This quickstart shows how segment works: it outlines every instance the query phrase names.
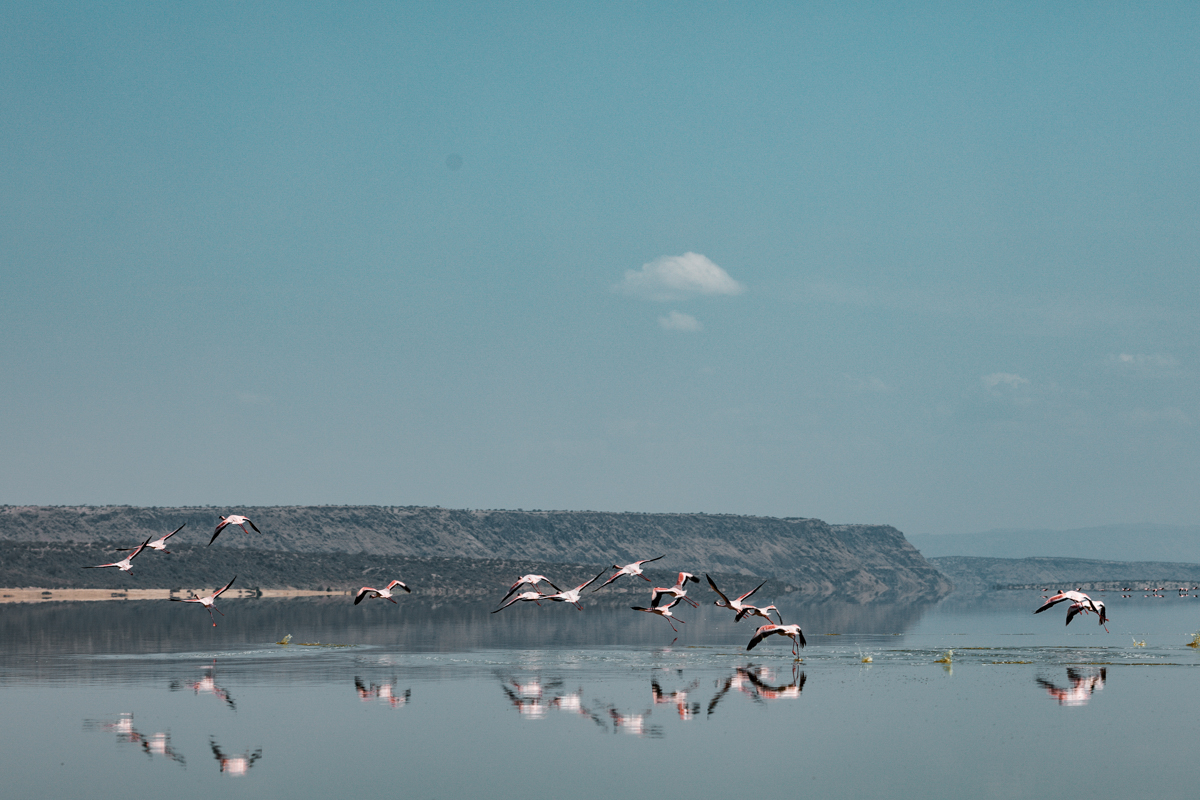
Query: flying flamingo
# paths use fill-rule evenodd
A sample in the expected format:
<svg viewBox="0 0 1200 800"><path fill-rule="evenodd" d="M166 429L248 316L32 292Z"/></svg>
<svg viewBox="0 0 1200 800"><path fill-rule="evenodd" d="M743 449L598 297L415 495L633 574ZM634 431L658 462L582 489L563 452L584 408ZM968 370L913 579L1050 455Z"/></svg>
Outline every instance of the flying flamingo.
<svg viewBox="0 0 1200 800"><path fill-rule="evenodd" d="M678 632L672 620L678 618L673 615L670 610L680 599L676 598L667 604L650 608L638 607L632 607L630 609L658 615L667 620L674 631ZM678 620L680 624L684 624L684 620Z"/></svg>
<svg viewBox="0 0 1200 800"><path fill-rule="evenodd" d="M752 650L769 635L781 635L792 639L793 643L792 649L793 655L799 656L799 648L807 645L799 624L785 625L772 623L759 627L745 650Z"/></svg>
<svg viewBox="0 0 1200 800"><path fill-rule="evenodd" d="M151 543L149 538L130 553L125 559L117 562L85 567L83 568L93 568L116 567L121 571L131 571L131 561Z"/></svg>
<svg viewBox="0 0 1200 800"><path fill-rule="evenodd" d="M750 605L743 602L765 585L765 581L755 588L731 601L718 587L706 572L706 577L712 589L721 598L713 602L719 607L727 608L739 614Z"/></svg>
<svg viewBox="0 0 1200 800"><path fill-rule="evenodd" d="M770 611L774 611L778 616L782 625L782 616L777 607L773 604L765 607L759 607L751 605L747 605L735 616L735 622L747 616L758 616L766 619L770 622L774 622L770 615Z"/></svg>
<svg viewBox="0 0 1200 800"><path fill-rule="evenodd" d="M603 576L607 570L602 570L597 576L571 590L561 591L556 594L550 595L543 595L544 599L557 602L568 602L574 604L578 610L583 610L579 602L581 593L583 589Z"/></svg>
<svg viewBox="0 0 1200 800"><path fill-rule="evenodd" d="M491 613L497 613L501 610L521 601L532 601L536 603L540 606L540 600L547 597L536 590L521 593L515 596L507 603L492 611Z"/></svg>
<svg viewBox="0 0 1200 800"><path fill-rule="evenodd" d="M187 523L185 522L176 529L158 539L148 542L148 548L169 554L171 552L166 549L166 541L185 527ZM134 548L119 548L118 552L128 551Z"/></svg>
<svg viewBox="0 0 1200 800"><path fill-rule="evenodd" d="M169 600L176 601L194 603L200 603L208 610L213 621L213 626L216 626L215 620L212 616L212 612L215 608L215 601L217 597L230 588L237 577L236 574L233 579L223 587L212 594L204 597L196 597L185 599L170 597ZM216 610L224 616L223 612L216 608Z"/></svg>
<svg viewBox="0 0 1200 800"><path fill-rule="evenodd" d="M546 577L538 574L528 574L521 577L516 583L512 584L508 592L501 600L502 604L521 586L527 584L534 589L537 589L538 584L542 582L549 584L557 592L562 591Z"/></svg>
<svg viewBox="0 0 1200 800"><path fill-rule="evenodd" d="M1106 615L1105 606L1102 601L1093 601L1088 595L1078 591L1060 592L1047 599L1046 603L1034 611L1035 615L1061 602L1069 600L1073 604L1069 606L1065 624L1069 624L1078 613L1096 613L1099 618L1099 624L1107 630L1106 623L1108 619Z"/></svg>
<svg viewBox="0 0 1200 800"><path fill-rule="evenodd" d="M612 567L618 571L593 592L597 591L601 588L610 584L623 575L638 576L649 582L650 579L644 576L642 566L644 564L659 560L666 555L653 558L636 561L623 567L616 565Z"/></svg>
<svg viewBox="0 0 1200 800"><path fill-rule="evenodd" d="M262 533L249 518L241 515L230 515L228 516L220 516L221 521L216 528L214 533L209 543L210 546L227 525L236 525L241 527L245 533L249 533L245 526L249 524L252 529L258 533Z"/></svg>
<svg viewBox="0 0 1200 800"><path fill-rule="evenodd" d="M669 596L682 600L694 608L698 607L699 603L687 597L686 583L690 581L699 584L699 579L691 573L679 572L676 584L672 587L657 587L652 590L652 606L658 606L664 597Z"/></svg>
<svg viewBox="0 0 1200 800"><path fill-rule="evenodd" d="M387 599L394 603L397 603L393 598L392 588L398 586L407 593L411 593L411 589L402 582L398 580L393 580L383 589L377 589L366 586L362 587L355 597L354 604L358 604L367 597Z"/></svg>

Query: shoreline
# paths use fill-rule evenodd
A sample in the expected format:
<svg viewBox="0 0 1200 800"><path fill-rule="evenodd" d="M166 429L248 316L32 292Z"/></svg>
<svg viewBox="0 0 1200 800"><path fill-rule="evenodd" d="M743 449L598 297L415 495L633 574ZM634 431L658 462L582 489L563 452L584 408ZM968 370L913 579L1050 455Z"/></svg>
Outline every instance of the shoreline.
<svg viewBox="0 0 1200 800"><path fill-rule="evenodd" d="M0 604L82 601L157 600L168 600L174 597L182 600L194 595L199 596L209 593L211 589L190 590L150 589L45 589L38 587L0 588ZM286 588L280 589L246 589L230 588L222 597L229 599L309 597L314 596L337 596L351 594L346 590L325 591Z"/></svg>

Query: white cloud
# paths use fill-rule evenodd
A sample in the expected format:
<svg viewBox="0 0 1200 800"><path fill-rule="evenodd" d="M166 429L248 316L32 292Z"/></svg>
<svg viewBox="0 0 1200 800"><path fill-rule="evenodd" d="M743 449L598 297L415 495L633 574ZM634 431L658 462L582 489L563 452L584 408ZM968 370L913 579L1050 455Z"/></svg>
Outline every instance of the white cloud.
<svg viewBox="0 0 1200 800"><path fill-rule="evenodd" d="M994 390L998 386L1003 385L1011 389L1015 389L1030 383L1029 380L1018 375L1010 373L992 373L981 378L984 387L990 390Z"/></svg>
<svg viewBox="0 0 1200 800"><path fill-rule="evenodd" d="M1150 355L1121 353L1112 357L1120 364L1135 367L1158 368L1172 368L1178 365L1178 361L1173 356L1161 354Z"/></svg>
<svg viewBox="0 0 1200 800"><path fill-rule="evenodd" d="M702 330L702 325L697 319L690 315L675 311L671 311L667 316L659 317L658 321L661 327L665 330L670 330L690 332L694 332Z"/></svg>
<svg viewBox="0 0 1200 800"><path fill-rule="evenodd" d="M664 256L644 265L640 271L627 270L624 279L613 288L621 292L646 299L658 301L672 301L697 296L729 296L741 294L746 288L730 276L727 272L703 255L691 251L679 256Z"/></svg>

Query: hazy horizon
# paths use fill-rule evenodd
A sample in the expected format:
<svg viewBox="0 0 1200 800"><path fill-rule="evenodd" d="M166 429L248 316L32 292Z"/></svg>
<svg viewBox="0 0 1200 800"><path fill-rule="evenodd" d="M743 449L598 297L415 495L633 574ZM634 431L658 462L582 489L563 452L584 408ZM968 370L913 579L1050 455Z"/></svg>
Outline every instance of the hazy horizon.
<svg viewBox="0 0 1200 800"><path fill-rule="evenodd" d="M1183 526L1200 520L1200 268L1200 8L1187 4L975 8L908 3L799 7L722 4L322 5L215 3L193 6L8 3L0 11L0 432L0 504L381 505L745 514L893 525L908 534L1080 528L1127 520Z"/></svg>

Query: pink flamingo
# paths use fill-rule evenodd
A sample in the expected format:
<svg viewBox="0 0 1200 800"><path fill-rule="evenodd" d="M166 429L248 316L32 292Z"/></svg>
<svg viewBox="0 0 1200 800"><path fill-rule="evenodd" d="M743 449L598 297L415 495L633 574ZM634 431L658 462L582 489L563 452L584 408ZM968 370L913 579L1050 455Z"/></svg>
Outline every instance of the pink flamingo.
<svg viewBox="0 0 1200 800"><path fill-rule="evenodd" d="M151 549L163 552L169 554L170 551L166 550L166 541L172 536L176 534L186 526L186 522L173 531L155 540L148 542L147 546ZM118 551L127 551L132 548L119 548Z"/></svg>
<svg viewBox="0 0 1200 800"><path fill-rule="evenodd" d="M210 546L227 525L236 525L241 527L245 533L249 533L245 526L249 524L252 529L257 533L262 533L249 518L241 515L230 515L228 516L220 516L221 521L217 526L213 535L209 543Z"/></svg>
<svg viewBox="0 0 1200 800"><path fill-rule="evenodd" d="M768 636L775 635L781 635L792 639L793 644L792 651L795 656L799 655L798 648L806 646L806 642L801 629L798 624L788 625L776 624L772 623L759 627L745 650L749 651L753 649Z"/></svg>
<svg viewBox="0 0 1200 800"><path fill-rule="evenodd" d="M665 555L654 558L636 561L623 567L614 564L612 568L619 570L599 587L594 592L610 584L624 575L635 576L641 577L648 582L651 580L643 574L642 564L648 563L659 560L665 557Z"/></svg>
<svg viewBox="0 0 1200 800"><path fill-rule="evenodd" d="M595 577L571 590L561 591L552 595L543 595L544 599L557 602L568 602L574 604L578 610L582 610L579 600L583 589L603 576L605 569Z"/></svg>
<svg viewBox="0 0 1200 800"><path fill-rule="evenodd" d="M640 611L658 615L668 621L674 631L678 632L672 620L678 620L680 624L684 624L683 620L679 619L673 615L670 609L679 602L679 598L676 598L667 604L650 608L638 607L631 607L632 610Z"/></svg>
<svg viewBox="0 0 1200 800"><path fill-rule="evenodd" d="M215 608L215 602L216 598L231 587L237 576L235 575L231 581L223 587L212 594L204 597L195 597L187 599L172 597L168 598L173 601L196 603L200 603L209 611L213 626L216 626L215 620L212 616L212 611L215 609L224 616L223 612Z"/></svg>
<svg viewBox="0 0 1200 800"><path fill-rule="evenodd" d="M532 589L537 589L539 583L545 582L552 587L557 592L562 591L545 576L537 574L528 574L523 576L516 582L512 585L506 595L500 600L503 604L521 585L529 585Z"/></svg>
<svg viewBox="0 0 1200 800"><path fill-rule="evenodd" d="M658 606L664 596L670 596L684 601L694 608L698 607L699 603L687 597L686 582L692 582L699 583L699 579L695 575L685 572L680 572L675 585L671 587L657 587L652 590L652 606Z"/></svg>
<svg viewBox="0 0 1200 800"><path fill-rule="evenodd" d="M111 563L85 567L83 568L95 568L116 567L121 571L131 571L131 561L138 555L150 544L150 538L133 550L131 554L121 561Z"/></svg>
<svg viewBox="0 0 1200 800"><path fill-rule="evenodd" d="M1099 618L1099 624L1107 630L1106 623L1108 619L1106 615L1105 604L1101 601L1093 601L1088 595L1078 591L1060 592L1047 599L1046 603L1034 611L1035 614L1040 613L1064 601L1071 601L1068 611L1065 624L1069 624L1078 613L1096 613Z"/></svg>
<svg viewBox="0 0 1200 800"><path fill-rule="evenodd" d="M383 589L377 589L367 586L362 587L357 594L354 601L355 606L360 603L367 597L376 598L383 598L395 603L392 591L393 587L399 586L405 593L411 593L411 589L402 582L398 580L393 580Z"/></svg>
<svg viewBox="0 0 1200 800"><path fill-rule="evenodd" d="M739 614L750 605L743 602L758 591L766 582L761 583L755 588L731 601L717 586L710 576L706 575L705 575L712 589L720 598L713 603L719 607L727 608L735 612L735 614Z"/></svg>

